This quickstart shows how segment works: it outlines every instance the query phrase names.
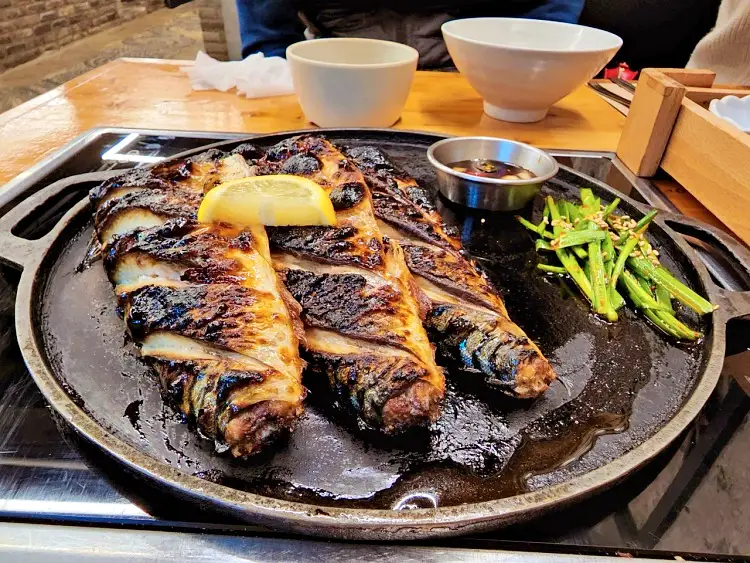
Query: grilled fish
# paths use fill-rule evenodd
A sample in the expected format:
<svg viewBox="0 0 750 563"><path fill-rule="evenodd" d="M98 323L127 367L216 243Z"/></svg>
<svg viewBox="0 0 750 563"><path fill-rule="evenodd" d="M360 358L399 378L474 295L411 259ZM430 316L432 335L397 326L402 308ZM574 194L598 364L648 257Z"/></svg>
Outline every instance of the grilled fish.
<svg viewBox="0 0 750 563"><path fill-rule="evenodd" d="M218 451L229 450L236 457L251 455L290 430L301 413L305 392L300 380L303 364L298 352L299 340L303 335L298 306L285 289L271 265L267 235L262 227L244 230L219 225L207 226L196 223L196 214L204 192L221 182L247 176L250 170L242 155L258 154L254 148L245 146L231 156L214 150L192 158L135 171L113 178L92 190L90 197L95 209L95 229L103 248L104 266L115 291L129 331L143 358L157 371L166 397L178 411L194 422L200 434L214 441Z"/></svg>
<svg viewBox="0 0 750 563"><path fill-rule="evenodd" d="M415 426L425 425L437 419L444 394L444 378L434 359L434 353L420 319L420 302L426 302L408 270L401 247L394 241L382 237L377 227L369 191L359 170L329 142L321 137L301 136L286 140L269 149L264 156L253 163L254 174L292 174L310 178L328 191L337 215L337 226L268 228L274 266L301 307L301 318L305 326L305 356L311 372L325 376L330 386L366 426L393 433Z"/></svg>
<svg viewBox="0 0 750 563"><path fill-rule="evenodd" d="M488 384L518 398L533 398L543 393L556 376L551 366L540 350L510 318L499 294L475 263L465 256L460 240L445 226L429 192L406 174L393 166L381 151L372 146L348 149L345 153L364 174L372 195L375 214L382 232L398 241L403 250L408 267L422 290L430 299L430 310L425 320L425 325L440 354L471 372L480 373Z"/></svg>

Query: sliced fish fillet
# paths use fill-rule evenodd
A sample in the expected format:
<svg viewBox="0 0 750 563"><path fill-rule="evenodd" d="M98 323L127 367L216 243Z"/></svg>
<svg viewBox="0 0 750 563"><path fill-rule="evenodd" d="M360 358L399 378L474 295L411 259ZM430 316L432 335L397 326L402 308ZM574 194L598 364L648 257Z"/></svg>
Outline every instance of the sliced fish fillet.
<svg viewBox="0 0 750 563"><path fill-rule="evenodd" d="M369 191L359 170L327 140L316 136L301 136L288 139L269 149L263 157L253 162L254 174L293 174L311 179L326 189L336 209L337 223L336 227L280 227L268 229L273 261L291 294L300 305L306 332L304 350L310 373L322 376L366 425L391 433L432 422L439 416L445 385L443 373L434 361L434 352L420 319L420 303L425 300L406 266L403 250L395 241L383 238L376 223Z"/></svg>
<svg viewBox="0 0 750 563"><path fill-rule="evenodd" d="M168 402L195 424L201 436L214 440L218 451L230 450L237 457L253 454L292 429L301 412L305 391L301 382L303 363L299 356L299 340L303 335L297 303L289 295L272 266L266 233L262 227L244 230L218 225L208 227L196 223L196 213L204 193L223 181L247 176L251 171L243 157L259 155L252 146L244 146L231 156L214 150L190 159L169 162L113 178L92 190L90 197L95 209L95 227L103 249L105 270L113 285L129 331L144 359L157 371Z"/></svg>
<svg viewBox="0 0 750 563"><path fill-rule="evenodd" d="M551 366L537 346L510 318L500 295L476 264L465 256L460 240L443 222L428 191L405 173L393 166L383 152L373 147L359 147L347 150L346 155L363 172L372 196L374 211L384 232L398 240L405 256L406 264L429 301L429 312L425 319L425 327L442 356L454 361L466 370L481 374L487 383L515 397L531 399L543 393L556 376Z"/></svg>

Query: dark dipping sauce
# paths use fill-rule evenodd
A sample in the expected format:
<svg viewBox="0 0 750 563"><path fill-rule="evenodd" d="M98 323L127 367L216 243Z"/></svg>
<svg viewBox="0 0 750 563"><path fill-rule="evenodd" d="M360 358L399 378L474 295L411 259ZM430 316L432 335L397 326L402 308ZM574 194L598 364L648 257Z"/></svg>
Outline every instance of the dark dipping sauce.
<svg viewBox="0 0 750 563"><path fill-rule="evenodd" d="M530 171L522 167L513 164L495 160L483 159L472 159L455 162L447 165L452 169L459 172L485 178L490 178L506 180L522 180L535 178L537 176Z"/></svg>

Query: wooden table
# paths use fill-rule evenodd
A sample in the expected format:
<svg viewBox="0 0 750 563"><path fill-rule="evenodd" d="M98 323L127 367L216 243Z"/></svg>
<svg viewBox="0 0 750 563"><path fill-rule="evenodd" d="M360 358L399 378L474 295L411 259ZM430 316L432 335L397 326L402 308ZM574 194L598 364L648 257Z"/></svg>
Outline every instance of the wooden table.
<svg viewBox="0 0 750 563"><path fill-rule="evenodd" d="M232 92L224 93L214 91L194 92L185 73L180 68L188 62L147 59L120 59L104 65L0 115L0 186L75 137L94 127L105 126L257 133L270 132L312 127L304 118L295 96L287 96L249 100ZM396 128L464 135L487 135L511 138L546 148L615 151L625 118L586 86L580 88L558 103L542 122L530 124L513 124L495 120L483 114L481 100L461 75L453 73L418 72L403 114ZM726 229L719 221L688 193L672 183L666 183L663 188L667 196L683 213Z"/></svg>

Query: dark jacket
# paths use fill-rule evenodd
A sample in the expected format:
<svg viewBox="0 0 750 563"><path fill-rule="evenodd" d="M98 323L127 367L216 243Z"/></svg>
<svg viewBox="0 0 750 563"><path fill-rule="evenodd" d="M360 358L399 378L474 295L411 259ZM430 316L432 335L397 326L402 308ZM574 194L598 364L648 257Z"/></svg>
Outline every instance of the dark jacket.
<svg viewBox="0 0 750 563"><path fill-rule="evenodd" d="M244 57L261 50L268 56L284 56L286 46L303 39L304 21L318 37L367 37L397 41L415 47L420 53L419 68L432 69L447 68L453 66L440 33L441 24L456 18L490 16L521 17L570 22L577 22L585 0L474 0L430 2L427 8L424 3L413 0L359 1L333 0L237 0Z"/></svg>

